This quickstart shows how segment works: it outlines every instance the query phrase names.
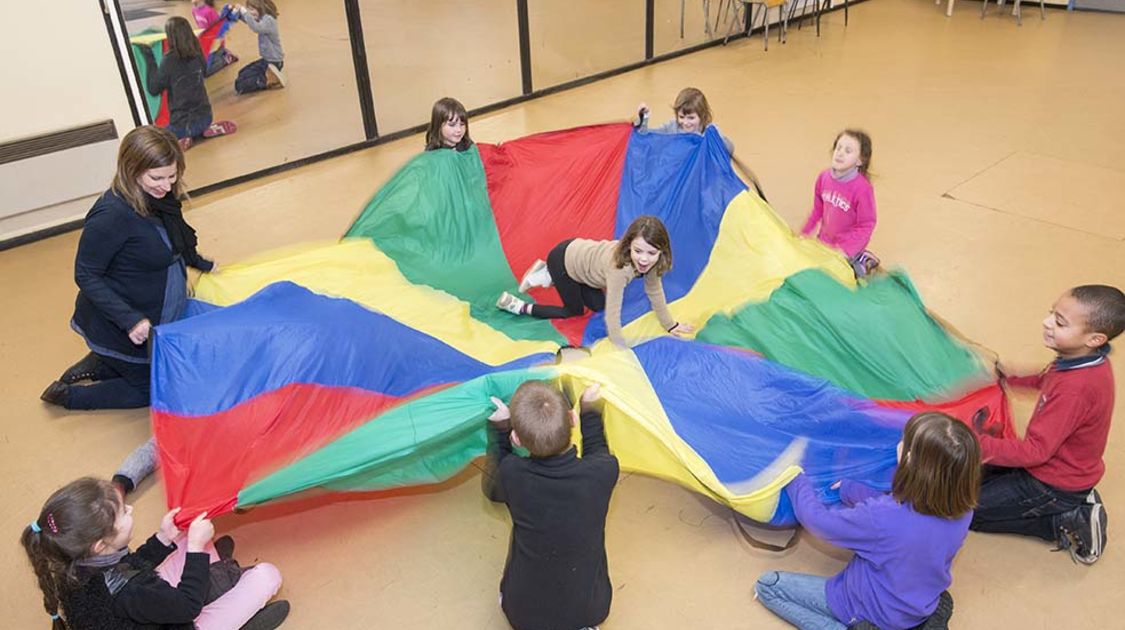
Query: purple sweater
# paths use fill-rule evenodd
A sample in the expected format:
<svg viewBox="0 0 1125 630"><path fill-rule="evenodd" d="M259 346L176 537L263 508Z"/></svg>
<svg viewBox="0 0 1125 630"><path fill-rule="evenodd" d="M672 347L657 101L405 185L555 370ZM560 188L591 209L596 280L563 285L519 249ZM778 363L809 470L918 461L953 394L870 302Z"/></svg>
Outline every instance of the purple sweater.
<svg viewBox="0 0 1125 630"><path fill-rule="evenodd" d="M854 257L867 247L876 225L876 208L873 188L865 176L857 171L846 174L839 179L835 178L831 169L827 169L818 176L814 188L814 202L812 211L801 232L808 236L820 223L819 240L832 247L842 250L850 257Z"/></svg>
<svg viewBox="0 0 1125 630"><path fill-rule="evenodd" d="M884 630L907 629L920 624L937 608L939 595L951 585L950 567L967 534L972 512L951 519L919 514L907 504L900 504L890 496L859 483L845 480L839 491L844 508L829 508L821 502L805 475L801 473L786 489L798 519L809 532L834 545L854 551L855 555L844 569L828 581L825 588L828 605L838 620L849 625L865 620Z"/></svg>

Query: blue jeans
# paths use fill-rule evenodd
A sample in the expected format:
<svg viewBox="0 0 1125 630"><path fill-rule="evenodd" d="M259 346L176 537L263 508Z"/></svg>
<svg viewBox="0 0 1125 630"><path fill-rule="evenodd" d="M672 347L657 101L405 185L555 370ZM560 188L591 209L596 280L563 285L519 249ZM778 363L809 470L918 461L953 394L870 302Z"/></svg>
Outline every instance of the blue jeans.
<svg viewBox="0 0 1125 630"><path fill-rule="evenodd" d="M1024 469L984 466L982 472L982 483L977 507L969 528L975 531L994 533L1012 533L1033 536L1054 542L1058 540L1059 517L1081 506L1090 490L1074 492L1057 489L1035 478Z"/></svg>
<svg viewBox="0 0 1125 630"><path fill-rule="evenodd" d="M220 48L211 53L208 60L205 75L209 77L228 65L226 47L220 47Z"/></svg>
<svg viewBox="0 0 1125 630"><path fill-rule="evenodd" d="M118 409L148 407L150 400L150 364L132 363L98 354L99 363L97 374L99 380L89 385L71 385L68 390L67 400L65 405L67 409Z"/></svg>
<svg viewBox="0 0 1125 630"><path fill-rule="evenodd" d="M201 137L205 131L209 128L213 120L212 116L192 120L181 126L169 124L168 128L178 139L187 138L194 138Z"/></svg>
<svg viewBox="0 0 1125 630"><path fill-rule="evenodd" d="M267 67L270 63L263 59L258 59L241 68L236 78L235 85L235 91L240 94L264 90L267 89L267 82L266 75ZM283 66L283 62L275 62L274 65L280 70Z"/></svg>
<svg viewBox="0 0 1125 630"><path fill-rule="evenodd" d="M823 577L796 573L770 571L762 574L755 586L755 592L764 606L774 613L802 630L846 630L847 626L836 619L828 606L825 589L827 578Z"/></svg>

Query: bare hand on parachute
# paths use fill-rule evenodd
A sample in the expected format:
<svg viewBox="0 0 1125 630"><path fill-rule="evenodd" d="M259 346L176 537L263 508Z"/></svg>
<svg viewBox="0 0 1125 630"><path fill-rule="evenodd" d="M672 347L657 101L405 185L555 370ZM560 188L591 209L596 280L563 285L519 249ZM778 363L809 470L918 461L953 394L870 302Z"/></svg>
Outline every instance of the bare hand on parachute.
<svg viewBox="0 0 1125 630"><path fill-rule="evenodd" d="M500 399L497 397L493 396L489 398L495 407L495 411L488 417L489 421L496 423L501 423L510 420L510 411L507 405Z"/></svg>
<svg viewBox="0 0 1125 630"><path fill-rule="evenodd" d="M146 318L137 323L129 330L128 335L131 342L135 345L143 345L148 338L151 330L151 322Z"/></svg>
<svg viewBox="0 0 1125 630"><path fill-rule="evenodd" d="M211 520L206 518L207 513L203 512L192 521L188 528L187 543L187 552L202 552L207 543L211 541L214 535L214 527Z"/></svg>
<svg viewBox="0 0 1125 630"><path fill-rule="evenodd" d="M182 510L178 507L171 510L164 515L161 521L159 530L156 534L157 539L166 546L170 546L181 534L181 530L175 525L174 520L175 516Z"/></svg>
<svg viewBox="0 0 1125 630"><path fill-rule="evenodd" d="M600 403L600 383L591 383L584 391L580 399L580 408L582 412L597 411Z"/></svg>
<svg viewBox="0 0 1125 630"><path fill-rule="evenodd" d="M695 332L695 328L691 325L687 323L679 322L668 332L680 337L686 337Z"/></svg>
<svg viewBox="0 0 1125 630"><path fill-rule="evenodd" d="M637 114L637 119L633 126L644 126L648 119L650 114L650 110L646 103L643 102L639 104Z"/></svg>

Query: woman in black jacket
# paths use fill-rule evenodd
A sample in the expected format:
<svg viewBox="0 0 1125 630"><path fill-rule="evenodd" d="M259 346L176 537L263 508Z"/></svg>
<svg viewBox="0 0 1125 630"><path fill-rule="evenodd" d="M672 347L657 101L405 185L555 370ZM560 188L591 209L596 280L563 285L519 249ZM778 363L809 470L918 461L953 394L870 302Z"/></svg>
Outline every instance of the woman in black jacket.
<svg viewBox="0 0 1125 630"><path fill-rule="evenodd" d="M187 300L186 265L208 273L215 269L214 263L197 254L195 231L185 222L182 212L184 158L174 134L156 127L143 125L126 134L119 149L116 174L112 186L96 202L86 217L75 260L75 280L79 288L71 328L83 337L92 352L48 386L41 397L44 401L71 409L137 408L149 405L149 354L146 344L153 326L179 319ZM82 380L95 381L89 385L75 385Z"/></svg>

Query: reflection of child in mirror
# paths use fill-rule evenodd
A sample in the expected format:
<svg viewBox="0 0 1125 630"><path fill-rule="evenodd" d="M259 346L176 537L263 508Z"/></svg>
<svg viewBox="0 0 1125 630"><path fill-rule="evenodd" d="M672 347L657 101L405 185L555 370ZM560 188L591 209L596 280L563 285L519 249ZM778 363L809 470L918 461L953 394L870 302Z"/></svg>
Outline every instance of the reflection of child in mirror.
<svg viewBox="0 0 1125 630"><path fill-rule="evenodd" d="M168 51L157 68L154 54L151 48L146 46L139 47L148 66L145 79L147 90L155 96L167 90L169 117L168 129L175 134L184 150L191 147L195 137L210 137L232 133L238 128L232 121L213 121L213 114L204 83L204 57L199 43L187 19L176 16L166 21L165 30Z"/></svg>
<svg viewBox="0 0 1125 630"><path fill-rule="evenodd" d="M213 26L223 19L214 6L214 0L192 0L192 12L197 28L205 30ZM226 66L237 62L238 58L227 50L224 42L213 52L208 57L205 75L209 76Z"/></svg>
<svg viewBox="0 0 1125 630"><path fill-rule="evenodd" d="M673 106L675 118L658 127L649 129L648 125L650 110L646 103L641 103L638 107L638 119L634 124L640 133L659 133L663 134L690 133L702 135L707 127L712 124L712 115L710 107L704 94L697 88L690 87L682 89L677 96ZM734 146L730 139L725 136L721 136L728 153L733 154Z"/></svg>
<svg viewBox="0 0 1125 630"><path fill-rule="evenodd" d="M468 118L465 107L457 100L449 97L445 97L435 102L432 109L431 121L426 136L426 151L447 148L464 151L474 144L469 135Z"/></svg>
<svg viewBox="0 0 1125 630"><path fill-rule="evenodd" d="M247 0L246 5L236 5L232 12L258 35L258 45L261 58L247 65L239 71L235 84L235 91L240 94L286 87L287 79L282 70L284 63L284 53L281 45L278 22L279 12L273 0Z"/></svg>

